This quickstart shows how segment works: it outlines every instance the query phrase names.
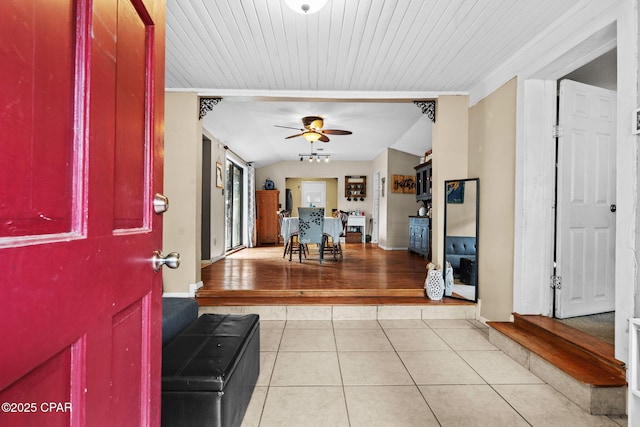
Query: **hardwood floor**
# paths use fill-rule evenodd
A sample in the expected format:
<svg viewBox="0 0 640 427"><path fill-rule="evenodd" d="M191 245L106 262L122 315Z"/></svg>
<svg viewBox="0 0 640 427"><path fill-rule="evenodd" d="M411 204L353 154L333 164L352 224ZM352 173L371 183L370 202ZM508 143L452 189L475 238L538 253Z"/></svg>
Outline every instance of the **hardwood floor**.
<svg viewBox="0 0 640 427"><path fill-rule="evenodd" d="M201 306L212 305L361 305L408 304L469 304L469 302L448 298L438 301L431 301L424 295L424 282L426 275L426 261L421 256L405 251L384 251L376 245L355 243L344 245L344 260L334 260L330 254L326 254L323 263L319 264L317 248L311 246L311 254L300 263L295 256L291 263L287 257L283 258L283 246L248 248L234 253L202 269L202 280L204 285L197 293L197 300Z"/></svg>

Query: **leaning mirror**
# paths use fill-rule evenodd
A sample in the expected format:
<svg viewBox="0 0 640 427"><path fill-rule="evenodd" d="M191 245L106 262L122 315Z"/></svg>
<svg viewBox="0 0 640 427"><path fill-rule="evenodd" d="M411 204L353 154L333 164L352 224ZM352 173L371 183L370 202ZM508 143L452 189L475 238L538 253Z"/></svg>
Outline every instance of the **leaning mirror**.
<svg viewBox="0 0 640 427"><path fill-rule="evenodd" d="M478 250L479 180L478 178L445 181L444 202L444 254L445 296L477 302L478 296Z"/></svg>

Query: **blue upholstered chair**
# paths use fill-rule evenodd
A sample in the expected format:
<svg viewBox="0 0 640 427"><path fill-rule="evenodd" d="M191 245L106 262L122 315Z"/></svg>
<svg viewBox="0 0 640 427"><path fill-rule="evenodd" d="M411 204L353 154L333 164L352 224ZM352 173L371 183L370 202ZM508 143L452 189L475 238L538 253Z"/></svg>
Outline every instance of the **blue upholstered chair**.
<svg viewBox="0 0 640 427"><path fill-rule="evenodd" d="M320 264L323 260L324 250L324 244L325 240L323 235L324 219L324 208L305 208L302 207L298 208L299 220L299 232L298 239L300 245L306 245L310 243L315 243L320 245ZM302 255L299 250L299 261L302 262Z"/></svg>

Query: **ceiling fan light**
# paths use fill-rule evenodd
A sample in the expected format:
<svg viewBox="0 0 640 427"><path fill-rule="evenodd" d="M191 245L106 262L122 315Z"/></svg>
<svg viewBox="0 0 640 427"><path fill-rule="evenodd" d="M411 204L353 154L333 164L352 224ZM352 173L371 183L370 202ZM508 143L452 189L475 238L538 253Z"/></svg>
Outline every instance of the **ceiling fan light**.
<svg viewBox="0 0 640 427"><path fill-rule="evenodd" d="M323 125L323 120L320 118L317 119L312 121L309 126L312 130L313 129L317 130L322 129Z"/></svg>
<svg viewBox="0 0 640 427"><path fill-rule="evenodd" d="M303 133L303 137L309 142L312 143L318 140L318 139L323 135L319 133L314 131L308 131Z"/></svg>
<svg viewBox="0 0 640 427"><path fill-rule="evenodd" d="M285 0L285 3L294 11L298 13L307 15L315 13L319 11L326 4L327 0Z"/></svg>

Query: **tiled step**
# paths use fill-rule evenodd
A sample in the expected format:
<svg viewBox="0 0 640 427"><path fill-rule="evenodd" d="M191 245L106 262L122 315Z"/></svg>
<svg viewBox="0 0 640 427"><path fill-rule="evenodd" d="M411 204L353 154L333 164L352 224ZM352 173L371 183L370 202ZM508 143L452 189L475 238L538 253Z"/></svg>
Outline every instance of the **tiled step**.
<svg viewBox="0 0 640 427"><path fill-rule="evenodd" d="M368 303L357 305L354 300L344 304L334 301L333 305L325 299L314 304L288 304L284 302L279 306L272 301L254 305L250 304L244 305L237 304L217 305L199 305L199 314L209 313L220 314L247 314L251 313L260 315L261 320L274 320L278 321L293 320L330 320L334 321L353 320L446 319L460 319L473 320L477 318L476 307L473 303L459 304L374 304Z"/></svg>
<svg viewBox="0 0 640 427"><path fill-rule="evenodd" d="M589 413L604 415L617 415L626 413L626 402L627 386L624 363L614 359L614 349L612 345L547 317L531 315L522 316L514 312L514 322L488 322L490 329L490 341L503 351Z"/></svg>

